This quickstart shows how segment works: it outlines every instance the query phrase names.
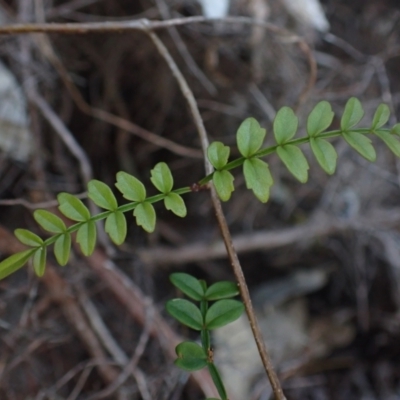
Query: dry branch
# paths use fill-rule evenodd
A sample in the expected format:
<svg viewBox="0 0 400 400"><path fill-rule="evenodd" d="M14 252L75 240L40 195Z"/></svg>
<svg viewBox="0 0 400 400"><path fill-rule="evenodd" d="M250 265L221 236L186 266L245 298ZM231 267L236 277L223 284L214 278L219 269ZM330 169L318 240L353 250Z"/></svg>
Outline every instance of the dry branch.
<svg viewBox="0 0 400 400"><path fill-rule="evenodd" d="M327 236L351 230L355 231L384 230L397 226L400 221L400 210L396 208L383 211L372 211L368 217L360 217L349 220L344 220L329 216L321 212L314 215L308 222L298 226L273 231L269 230L264 230L251 233L236 235L231 239L238 254L256 251L267 251L283 247L320 239ZM217 241L213 243L196 243L176 248L172 248L164 246L153 247L149 249L139 249L138 254L143 261L149 265L158 265L162 266L177 265L194 262L198 262L227 257L224 241Z"/></svg>

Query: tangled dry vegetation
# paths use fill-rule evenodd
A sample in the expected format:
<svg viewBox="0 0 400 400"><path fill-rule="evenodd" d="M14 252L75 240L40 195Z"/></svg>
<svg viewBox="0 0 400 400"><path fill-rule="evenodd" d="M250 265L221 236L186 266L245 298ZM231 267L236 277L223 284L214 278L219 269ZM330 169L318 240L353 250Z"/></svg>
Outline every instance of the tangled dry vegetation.
<svg viewBox="0 0 400 400"><path fill-rule="evenodd" d="M337 142L340 158L336 175L329 177L313 164L308 185L297 184L274 156L269 161L276 184L268 205L261 204L245 189L242 176L236 176L236 192L224 209L260 318L270 315L263 323L287 399L397 399L400 395L400 309L399 163L382 145L376 164L368 164L344 144ZM156 232L148 236L132 223L127 242L117 250L103 236L92 258L83 258L77 250L67 268L53 267L51 259L44 277L40 281L26 268L0 283L0 399L30 399L202 399L211 387L208 374L197 373L191 378L172 366L174 347L180 336L190 336L167 318L162 304L174 295L167 274L178 269L208 280L233 279L214 217L209 194L205 191L187 196L188 217L182 221L160 209ZM200 140L185 100L170 69L147 34L137 31L112 33L1 35L0 102L0 252L3 257L21 248L10 232L20 226L39 232L31 211L39 206L55 211L55 197L58 192L83 193L88 180L94 177L112 185L117 171L124 170L148 183L150 170L159 160L169 163L178 187L194 183L205 174ZM246 116L254 116L269 130L276 110L284 105L293 106L303 122L314 104L323 99L330 101L339 116L350 95L361 99L369 119L380 102L386 102L392 110L391 124L396 121L400 99L400 54L399 13L395 2L371 0L324 0L323 5L331 29L323 34L289 13L281 0L237 0L232 2L230 15L264 19L272 24L266 27L233 21L189 24L156 31L193 90L210 139L233 144L237 127ZM200 5L190 0L36 0L0 0L0 24L23 22L115 22L143 18L162 20L201 15ZM266 399L269 392L260 366L253 366L248 378L251 399ZM252 350L245 347L248 340L236 342L240 364ZM298 276L310 283L314 273L325 275L315 285L299 284ZM223 337L220 346L222 364L224 347L231 345ZM278 330L280 322L287 335Z"/></svg>

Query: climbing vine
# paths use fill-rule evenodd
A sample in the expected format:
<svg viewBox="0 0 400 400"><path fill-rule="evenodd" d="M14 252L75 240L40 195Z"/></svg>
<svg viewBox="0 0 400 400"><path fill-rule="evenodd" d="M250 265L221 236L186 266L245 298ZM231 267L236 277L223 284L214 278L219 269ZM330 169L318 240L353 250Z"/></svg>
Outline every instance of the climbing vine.
<svg viewBox="0 0 400 400"><path fill-rule="evenodd" d="M182 196L205 186L212 181L221 200L228 201L234 190L234 178L230 170L242 167L246 185L263 204L268 201L273 179L268 163L261 159L275 152L293 176L302 183L307 182L309 166L300 146L308 143L318 163L327 174L334 174L337 163L337 152L329 140L340 136L356 151L367 160L373 162L377 156L370 137L375 136L382 140L396 156L400 158L400 123L390 128L385 128L390 116L389 106L380 104L369 127L357 127L365 113L359 100L353 97L348 100L340 120L340 129L326 130L331 126L334 116L330 103L326 101L319 102L308 116L306 127L307 136L295 138L298 128L298 118L290 107L282 107L277 113L273 123L273 132L276 144L268 147L262 147L267 133L254 118L246 118L239 127L236 135L237 147L242 157L229 161L231 148L220 142L211 143L207 151L207 156L215 171L206 176L194 185L175 189L172 173L166 163L160 162L151 171L150 180L159 193L148 197L145 186L136 177L121 171L117 173L115 186L129 203L119 205L112 189L103 182L96 180L90 181L87 188L89 199L104 211L96 215L91 215L89 209L80 199L68 193L60 193L57 198L60 213L74 223L68 226L59 216L46 210L36 210L33 215L37 223L52 235L45 240L28 229L15 229L15 235L28 249L10 256L0 263L0 279L4 278L22 267L31 259L35 273L40 277L44 274L48 249L52 244L56 260L62 267L68 263L71 249L71 234L76 232L76 241L85 257L91 255L96 245L96 221L105 220L105 231L117 246L125 241L127 230L126 212L133 212L137 225L142 227L148 233L154 231L156 223L156 212L153 204L162 201L166 209L183 218L188 213Z"/></svg>

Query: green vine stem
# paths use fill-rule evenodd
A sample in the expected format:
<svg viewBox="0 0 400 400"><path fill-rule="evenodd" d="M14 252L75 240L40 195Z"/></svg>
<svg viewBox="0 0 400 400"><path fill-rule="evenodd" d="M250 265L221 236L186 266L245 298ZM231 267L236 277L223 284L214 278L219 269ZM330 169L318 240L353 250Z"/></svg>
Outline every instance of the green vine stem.
<svg viewBox="0 0 400 400"><path fill-rule="evenodd" d="M219 142L214 142L208 147L207 156L215 170L191 186L173 189L174 180L168 165L162 162L157 164L151 171L151 181L159 193L147 198L145 186L135 177L123 172L117 174L116 187L129 202L119 206L111 188L103 182L93 180L88 183L88 196L96 205L106 210L96 215L92 215L82 201L70 194L61 193L58 198L60 212L75 223L67 227L61 218L45 210L35 210L34 217L44 230L53 234L44 240L31 231L24 229L17 229L15 233L18 239L31 249L12 255L0 263L0 279L16 271L32 258L35 271L40 277L44 272L47 248L54 243L54 252L59 264L64 265L68 262L71 244L71 234L77 232L77 240L84 255L88 256L93 252L96 242L96 227L95 222L105 220L105 229L115 244L122 244L126 238L127 228L125 213L132 211L136 219L136 223L146 231L151 232L155 229L156 213L153 204L162 201L167 209L180 217L186 216L186 206L181 196L207 187L212 180L220 200L228 201L234 189L234 178L230 171L242 166L247 188L252 190L257 198L262 202L268 201L273 180L268 164L260 159L275 152L295 178L304 183L308 180L308 163L300 148L301 145L308 144L321 167L329 174L335 173L337 159L336 151L328 140L337 137L343 137L351 147L369 161L376 161L376 152L368 136L376 136L382 140L396 156L400 157L400 123L390 128L384 128L390 116L389 106L382 104L378 107L370 127L356 128L364 114L361 103L355 98L350 98L347 103L340 121L340 129L327 130L332 123L334 114L329 103L325 101L319 102L308 116L306 130L307 136L295 138L298 128L298 120L291 108L285 106L278 111L273 124L273 131L276 144L262 148L266 132L254 118L247 118L240 126L237 132L237 146L242 156L229 162L230 148Z"/></svg>

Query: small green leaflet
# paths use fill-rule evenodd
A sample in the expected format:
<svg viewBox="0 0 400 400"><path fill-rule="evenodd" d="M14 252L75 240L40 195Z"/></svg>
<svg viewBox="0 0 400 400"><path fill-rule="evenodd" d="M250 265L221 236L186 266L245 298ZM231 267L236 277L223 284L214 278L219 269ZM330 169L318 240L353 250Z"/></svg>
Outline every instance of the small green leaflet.
<svg viewBox="0 0 400 400"><path fill-rule="evenodd" d="M400 136L400 123L396 123L398 124L395 124L391 130L392 135L393 134L398 135Z"/></svg>
<svg viewBox="0 0 400 400"><path fill-rule="evenodd" d="M347 131L359 123L364 115L364 111L360 102L357 98L352 97L347 101L344 112L341 119L341 131Z"/></svg>
<svg viewBox="0 0 400 400"><path fill-rule="evenodd" d="M376 159L376 153L374 148L371 143L371 140L364 135L358 132L354 132L350 131L351 132L343 132L343 136L347 143L352 147L360 154L370 162L374 162Z"/></svg>
<svg viewBox="0 0 400 400"><path fill-rule="evenodd" d="M62 266L66 265L69 259L71 246L71 237L70 233L67 232L63 234L56 240L54 247L54 253L58 263Z"/></svg>
<svg viewBox="0 0 400 400"><path fill-rule="evenodd" d="M57 197L59 204L59 209L61 213L71 220L81 222L86 221L90 219L90 213L88 209L81 200L70 194L66 193L60 193Z"/></svg>
<svg viewBox="0 0 400 400"><path fill-rule="evenodd" d="M117 201L111 189L108 185L103 182L96 180L91 180L88 184L88 196L95 204L101 208L112 211L116 210L118 207Z"/></svg>
<svg viewBox="0 0 400 400"><path fill-rule="evenodd" d="M176 193L170 192L172 193L167 194L165 198L164 199L164 204L166 208L166 209L171 211L176 215L183 218L187 215L187 211L186 206L182 197Z"/></svg>
<svg viewBox="0 0 400 400"><path fill-rule="evenodd" d="M318 162L327 174L332 174L335 172L337 159L337 154L335 149L332 144L325 140L317 137L318 138L310 137L310 145L313 152Z"/></svg>
<svg viewBox="0 0 400 400"><path fill-rule="evenodd" d="M203 287L198 279L197 279L191 275L184 273L172 273L169 278L173 285L176 287L189 297L195 300L200 301L204 298L204 291Z"/></svg>
<svg viewBox="0 0 400 400"><path fill-rule="evenodd" d="M269 194L270 188L273 184L273 180L267 163L255 157L250 159L245 160L243 167L243 171L246 183L246 188L253 190L255 196L263 203L267 202L269 198Z"/></svg>
<svg viewBox="0 0 400 400"><path fill-rule="evenodd" d="M86 223L81 226L78 230L76 240L80 246L82 253L86 256L90 256L93 252L95 247L97 234L95 222L91 221L87 221Z"/></svg>
<svg viewBox="0 0 400 400"><path fill-rule="evenodd" d="M174 364L178 367L184 370L190 371L194 371L199 370L203 368L207 365L207 356L202 347L197 344L198 343L186 341L181 343L177 346L175 350L178 358L175 360Z"/></svg>
<svg viewBox="0 0 400 400"><path fill-rule="evenodd" d="M261 128L257 120L253 118L248 118L243 121L238 130L236 135L237 143L238 148L240 152L244 157L248 158L255 154L259 150L263 143L266 133L265 129Z"/></svg>
<svg viewBox="0 0 400 400"><path fill-rule="evenodd" d="M137 225L142 227L145 231L149 233L153 232L155 228L156 218L156 214L153 205L147 202L143 202L138 205L134 210L133 215L135 216Z"/></svg>
<svg viewBox="0 0 400 400"><path fill-rule="evenodd" d="M159 162L151 171L151 177L150 179L153 184L161 193L167 194L172 191L173 185L173 178L170 170L168 166L165 162Z"/></svg>
<svg viewBox="0 0 400 400"><path fill-rule="evenodd" d="M234 177L230 172L226 170L220 171L215 171L213 177L213 182L218 195L222 201L227 201L230 199L231 195L234 190Z"/></svg>
<svg viewBox="0 0 400 400"><path fill-rule="evenodd" d="M221 299L233 297L239 295L239 289L237 284L233 282L227 281L220 281L213 284L206 290L205 297L208 301L220 300Z"/></svg>
<svg viewBox="0 0 400 400"><path fill-rule="evenodd" d="M36 210L33 215L37 223L45 230L52 233L61 233L66 231L66 227L64 222L60 218L54 214L48 211L44 210Z"/></svg>
<svg viewBox="0 0 400 400"><path fill-rule="evenodd" d="M175 299L169 300L166 304L166 308L168 313L184 325L196 330L200 331L203 327L203 318L200 309L195 305L189 301L184 299Z"/></svg>
<svg viewBox="0 0 400 400"><path fill-rule="evenodd" d="M110 237L113 242L117 245L121 245L125 240L127 233L127 224L125 216L121 211L116 210L107 217L105 224L105 231Z"/></svg>
<svg viewBox="0 0 400 400"><path fill-rule="evenodd" d="M34 270L37 276L40 277L44 275L46 264L47 248L45 247L39 247L35 252L33 258L33 264Z"/></svg>
<svg viewBox="0 0 400 400"><path fill-rule="evenodd" d="M375 131L375 133L389 148L397 157L400 157L400 143L396 136L394 134L384 131Z"/></svg>
<svg viewBox="0 0 400 400"><path fill-rule="evenodd" d="M16 229L14 232L15 235L20 242L28 246L34 247L38 247L42 245L43 244L43 240L37 235L30 231L25 229Z"/></svg>
<svg viewBox="0 0 400 400"><path fill-rule="evenodd" d="M131 201L140 202L144 201L146 198L146 190L144 186L138 179L131 175L125 172L121 171L116 174L117 182L115 185L120 192L122 193L124 198Z"/></svg>
<svg viewBox="0 0 400 400"><path fill-rule="evenodd" d="M240 317L244 310L244 306L243 303L237 300L227 299L216 301L209 309L206 314L205 321L206 329L210 330L222 327L234 321Z"/></svg>
<svg viewBox="0 0 400 400"><path fill-rule="evenodd" d="M207 155L210 162L215 169L218 170L222 169L228 162L229 157L230 153L230 149L227 145L226 147L222 142L215 142L211 143L207 150Z"/></svg>
<svg viewBox="0 0 400 400"><path fill-rule="evenodd" d="M298 125L298 119L291 108L287 107L282 107L277 113L273 123L273 127L275 139L278 144L281 145L292 139L297 131Z"/></svg>
<svg viewBox="0 0 400 400"><path fill-rule="evenodd" d="M30 249L14 254L0 262L0 279L2 279L13 273L25 265L26 263L32 256L36 249Z"/></svg>
<svg viewBox="0 0 400 400"><path fill-rule="evenodd" d="M372 132L380 128L385 125L388 121L390 116L390 110L387 104L380 104L377 109L374 115L372 124L371 128Z"/></svg>
<svg viewBox="0 0 400 400"><path fill-rule="evenodd" d="M308 170L309 168L308 163L304 155L300 149L294 145L289 144L282 147L280 145L277 149L277 153L280 158L283 162L289 171L302 183L307 182L308 178Z"/></svg>
<svg viewBox="0 0 400 400"><path fill-rule="evenodd" d="M331 106L329 102L325 101L320 101L313 109L309 115L307 121L307 132L309 137L314 137L326 130L330 126L332 122L334 117L334 113Z"/></svg>

